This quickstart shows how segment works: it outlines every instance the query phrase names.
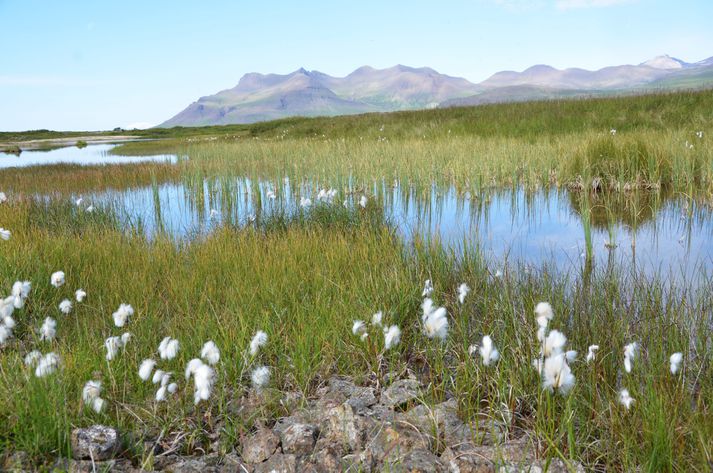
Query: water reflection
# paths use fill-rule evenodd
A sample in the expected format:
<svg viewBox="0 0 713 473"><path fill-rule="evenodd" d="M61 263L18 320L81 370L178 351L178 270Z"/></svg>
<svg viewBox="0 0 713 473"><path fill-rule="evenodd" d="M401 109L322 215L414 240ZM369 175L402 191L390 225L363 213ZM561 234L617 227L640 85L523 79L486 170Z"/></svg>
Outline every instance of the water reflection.
<svg viewBox="0 0 713 473"><path fill-rule="evenodd" d="M651 194L616 198L610 201L594 198L583 203L581 197L560 189L527 192L522 189L492 190L476 195L458 193L455 189L417 189L378 182L368 188L369 199L376 199L404 239L410 240L415 236L437 236L442 243L459 250L475 247L496 265L504 265L508 262L541 265L564 271L579 270L585 267L586 255L585 228L581 216L583 210L591 211L591 263L600 268L616 262L646 273L690 278L700 270L713 269L713 224L710 210L680 198ZM299 211L300 197L308 197L317 205L328 205L317 201L317 187L309 182L294 184L287 180L253 182L249 179L227 177L211 179L186 178L182 184L157 184L136 190L103 192L90 197L98 203L115 207L130 224L138 225L149 235L165 232L178 238L188 238L207 233L222 223L245 225L255 218L278 210ZM331 205L357 206L363 191L354 191L346 182Z"/></svg>
<svg viewBox="0 0 713 473"><path fill-rule="evenodd" d="M75 147L66 147L48 150L25 150L20 155L0 154L0 168L20 167L55 164L59 163L88 165L103 164L123 164L152 161L157 162L175 162L177 158L173 155L140 156L128 157L109 154L109 150L116 146L115 144L96 144L81 148Z"/></svg>

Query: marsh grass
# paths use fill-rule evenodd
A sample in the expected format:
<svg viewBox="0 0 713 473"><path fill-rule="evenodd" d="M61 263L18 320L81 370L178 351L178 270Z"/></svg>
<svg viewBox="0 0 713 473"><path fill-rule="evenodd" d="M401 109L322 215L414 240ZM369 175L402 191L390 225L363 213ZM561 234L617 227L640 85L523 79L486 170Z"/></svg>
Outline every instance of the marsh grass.
<svg viewBox="0 0 713 473"><path fill-rule="evenodd" d="M71 206L21 202L0 208L0 217L16 230L0 256L4 288L17 279L31 279L35 287L26 307L17 313L16 340L0 354L1 446L43 457L66 452L70 426L103 422L148 435L180 431L188 435L184 453L207 447L208 433L219 418L230 422L221 439L226 448L251 426L230 418L228 406L250 386L243 352L256 329L266 330L270 339L260 361L274 368L274 388L310 393L332 373L346 374L364 382L409 370L418 374L428 386L426 403L442 401L448 392L455 395L462 414L488 429L488 417L507 421L511 431L530 430L540 437L543 456L568 458L608 469L623 469L635 465L704 465L704 451L712 451L709 403L713 394L710 341L703 335L711 323L710 294L671 293L665 282L612 271L596 273L588 283L572 283L568 276L513 268L497 279L477 253L455 254L434 241L417 241L409 251L392 233L377 207L350 211L335 205L334 214L318 207L292 216L275 216L241 228L227 226L202 239L185 245L160 237L150 242L125 234L110 214L96 213L87 220ZM159 342L166 334L181 339L180 356L161 366L178 374L206 340L215 340L222 352L217 391L209 404L193 409L191 391L182 381L178 396L163 405L153 403L155 386L138 380L138 362L153 355ZM532 309L539 300L551 300L557 315L552 325L568 334L571 346L583 353L591 342L602 346L596 364L577 363L573 366L578 382L568 398L541 392L539 377L530 364L538 351ZM388 363L374 364L373 351L350 334L353 319L368 319L377 309L385 311L385 323L402 326L402 342L388 354ZM426 339L420 330L420 289L425 278L435 281L434 301L447 307L453 328L445 344ZM138 311L127 328L136 335L124 352L112 363L104 361L103 339L118 332L109 316L120 302L130 302ZM33 347L60 353L63 369L54 376L37 380L22 364L22 356ZM100 416L80 408L81 386L100 371L110 408ZM466 351L485 334L490 334L503 355L497 365L485 368ZM640 340L644 349L632 375L621 373L621 347L632 340ZM90 294L69 316L60 315L56 305L80 286ZM36 329L47 315L57 317L59 328L57 341L38 343ZM666 362L669 352L686 352L684 373L671 378ZM622 385L638 400L628 413L615 400ZM49 275L59 268L67 274L67 285L57 290L48 285ZM473 290L462 307L456 300L456 287L465 280ZM264 405L264 416L281 414L277 393L275 402ZM139 444L131 446L142 461L146 459Z"/></svg>

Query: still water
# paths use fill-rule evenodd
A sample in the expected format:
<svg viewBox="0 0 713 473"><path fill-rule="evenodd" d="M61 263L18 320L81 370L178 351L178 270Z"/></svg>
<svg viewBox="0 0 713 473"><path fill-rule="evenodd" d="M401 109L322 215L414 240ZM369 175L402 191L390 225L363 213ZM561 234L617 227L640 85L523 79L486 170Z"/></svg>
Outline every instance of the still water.
<svg viewBox="0 0 713 473"><path fill-rule="evenodd" d="M129 157L112 155L108 152L116 145L112 144L97 144L79 148L74 146L48 150L30 150L24 151L19 155L6 154L0 153L0 168L21 167L40 165L59 164L57 163L88 165L101 164L125 164L150 161L172 162L176 160L175 156L168 155Z"/></svg>
<svg viewBox="0 0 713 473"><path fill-rule="evenodd" d="M680 197L644 194L634 198L619 196L612 201L592 201L583 206L580 195L561 189L526 191L520 188L484 190L479 196L458 192L453 188L412 189L406 184L378 182L356 192L351 185L342 185L331 203L319 202L317 196L319 185L313 182L292 183L287 178L256 182L238 177L188 179L182 183L167 183L127 190L110 190L82 196L84 205L111 206L128 224L140 228L150 236L162 231L180 240L208 234L213 228L227 222L236 225L249 225L252 220L276 211L299 212L301 198L310 198L313 205L345 205L359 209L359 200L366 195L370 205L379 205L400 236L409 241L416 236L438 239L442 244L457 250L465 247L478 249L495 268L518 265L547 266L553 270L568 272L581 269L586 259L585 223L582 218L583 209L589 209L593 262L598 268L613 263L648 274L687 280L695 279L702 272L713 273L713 210ZM176 161L171 155L134 158L119 157L106 154L112 145L95 145L82 149L68 148L47 152L25 152L19 158L24 164L56 161L86 164L132 162L149 160ZM8 165L3 157L1 167Z"/></svg>

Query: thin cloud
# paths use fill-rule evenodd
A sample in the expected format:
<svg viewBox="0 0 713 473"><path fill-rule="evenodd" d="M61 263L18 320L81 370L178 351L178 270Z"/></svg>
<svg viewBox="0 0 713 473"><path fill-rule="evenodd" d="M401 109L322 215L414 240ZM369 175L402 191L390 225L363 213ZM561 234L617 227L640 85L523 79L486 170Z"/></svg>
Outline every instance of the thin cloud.
<svg viewBox="0 0 713 473"><path fill-rule="evenodd" d="M607 7L620 5L630 3L632 3L632 0L557 0L555 5L557 9L564 10L594 8Z"/></svg>

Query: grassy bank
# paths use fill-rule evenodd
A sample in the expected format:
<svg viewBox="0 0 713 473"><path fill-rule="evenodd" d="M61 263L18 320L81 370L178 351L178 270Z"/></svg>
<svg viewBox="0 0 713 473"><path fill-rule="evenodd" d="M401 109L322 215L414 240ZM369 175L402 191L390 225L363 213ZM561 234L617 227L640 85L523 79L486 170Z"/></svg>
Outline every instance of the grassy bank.
<svg viewBox="0 0 713 473"><path fill-rule="evenodd" d="M0 221L13 231L11 240L0 242L1 285L6 294L15 280L32 280L33 288L24 308L16 310L14 337L0 352L0 450L26 450L39 459L67 453L70 427L105 422L137 435L127 439L137 459L147 459L140 438L181 432L186 434L185 453L199 452L217 435L226 452L250 426L236 421L229 406L250 388L250 369L262 363L274 370L263 416L284 414L278 401L281 390L296 390L308 395L332 373L347 374L362 382L388 382L387 374L413 372L428 385L426 403L442 401L448 392L456 396L464 418L483 413L508 420L512 428L532 429L540 439L541 455L577 459L589 467L628 472L640 465L650 471L705 470L713 452L713 419L710 412L713 389L709 328L712 321L710 293L695 295L679 289L669 298L667 283L608 270L585 278L512 268L497 278L475 253L456 257L436 243L419 242L407 249L391 232L372 205L356 210L319 206L298 216L284 216L241 228L224 227L207 237L182 246L159 237L151 243L138 236L128 237L111 214L99 209L89 216L70 205L13 201L0 207ZM530 364L539 351L533 308L542 299L553 303L555 315L550 328L561 330L570 338L566 347L580 351L572 366L577 382L568 396L543 392L537 371ZM216 386L209 400L194 407L192 385L182 379L183 368L207 340L214 340L221 351ZM164 404L153 401L157 386L138 378L140 360L154 356L161 339L169 335L181 341L177 358L158 362L162 369L173 371L180 390ZM433 300L447 309L450 328L444 342L423 336L420 305L424 279L434 280ZM368 320L378 310L384 311L384 323L402 327L401 343L383 352L383 336L375 330L366 344L350 333L354 319ZM36 378L21 358L32 349L58 352L62 369L44 378ZM85 382L102 378L107 408L99 415L81 405L81 391ZM487 367L467 350L485 334L491 335L502 356L498 364ZM104 339L128 330L135 336L113 361L105 360ZM642 344L632 374L622 370L623 347L634 340ZM89 295L67 315L60 314L58 304L81 286ZM111 315L123 301L137 310L123 329L114 327ZM245 353L251 338L258 329L266 330L269 342L253 359ZM40 342L36 331L47 316L57 318L57 338ZM668 356L677 350L685 354L682 372L673 376L668 369ZM618 403L618 392L626 387L636 401L629 411ZM58 289L49 285L51 272L64 270L67 283ZM462 305L457 301L456 289L463 281L473 289ZM600 344L595 363L583 362L588 345Z"/></svg>

